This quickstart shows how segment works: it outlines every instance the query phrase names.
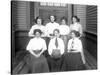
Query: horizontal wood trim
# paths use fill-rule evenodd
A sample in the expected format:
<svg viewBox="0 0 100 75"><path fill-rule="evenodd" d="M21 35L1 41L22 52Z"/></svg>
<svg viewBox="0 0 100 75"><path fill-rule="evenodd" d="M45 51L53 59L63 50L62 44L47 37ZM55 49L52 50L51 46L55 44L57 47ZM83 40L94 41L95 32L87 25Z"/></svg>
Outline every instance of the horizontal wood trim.
<svg viewBox="0 0 100 75"><path fill-rule="evenodd" d="M93 32L87 31L85 31L85 32L86 37L84 38L87 38L91 40L92 41L96 42L97 44L97 34Z"/></svg>

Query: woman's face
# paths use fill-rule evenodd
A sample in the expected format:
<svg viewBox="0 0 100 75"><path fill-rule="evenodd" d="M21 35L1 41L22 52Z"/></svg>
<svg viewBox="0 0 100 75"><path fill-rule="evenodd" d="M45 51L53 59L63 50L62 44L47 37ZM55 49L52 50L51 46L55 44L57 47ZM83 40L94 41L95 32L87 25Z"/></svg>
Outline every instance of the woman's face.
<svg viewBox="0 0 100 75"><path fill-rule="evenodd" d="M77 22L77 20L74 16L72 19L73 23Z"/></svg>
<svg viewBox="0 0 100 75"><path fill-rule="evenodd" d="M54 16L50 16L51 23L52 22L54 22L55 18Z"/></svg>
<svg viewBox="0 0 100 75"><path fill-rule="evenodd" d="M66 25L66 22L63 18L61 22L62 25Z"/></svg>
<svg viewBox="0 0 100 75"><path fill-rule="evenodd" d="M37 38L40 37L40 33L38 32L36 32L35 35Z"/></svg>
<svg viewBox="0 0 100 75"><path fill-rule="evenodd" d="M58 31L54 31L54 35L57 37L59 37L59 32Z"/></svg>
<svg viewBox="0 0 100 75"><path fill-rule="evenodd" d="M41 19L37 19L37 24L40 25L42 24L42 20Z"/></svg>
<svg viewBox="0 0 100 75"><path fill-rule="evenodd" d="M71 34L72 39L73 38L75 37L75 33L73 31Z"/></svg>

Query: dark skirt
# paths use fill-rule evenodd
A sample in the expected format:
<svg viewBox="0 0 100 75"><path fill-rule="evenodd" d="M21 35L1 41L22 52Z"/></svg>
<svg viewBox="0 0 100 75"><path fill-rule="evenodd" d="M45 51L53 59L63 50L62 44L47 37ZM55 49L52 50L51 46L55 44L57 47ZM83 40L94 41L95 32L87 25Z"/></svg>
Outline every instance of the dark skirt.
<svg viewBox="0 0 100 75"><path fill-rule="evenodd" d="M31 73L40 73L49 72L49 69L46 58L42 55L38 58L37 59L34 55L30 54L29 57L28 61L27 59L27 64L29 69Z"/></svg>
<svg viewBox="0 0 100 75"><path fill-rule="evenodd" d="M80 70L82 68L83 64L82 57L81 59L81 54L79 53L68 53L64 56L64 60L62 68L63 69L66 71L75 70Z"/></svg>
<svg viewBox="0 0 100 75"><path fill-rule="evenodd" d="M62 56L59 58L54 58L50 56L48 56L47 59L49 67L50 72L56 72L61 71L61 69L63 61L63 56Z"/></svg>

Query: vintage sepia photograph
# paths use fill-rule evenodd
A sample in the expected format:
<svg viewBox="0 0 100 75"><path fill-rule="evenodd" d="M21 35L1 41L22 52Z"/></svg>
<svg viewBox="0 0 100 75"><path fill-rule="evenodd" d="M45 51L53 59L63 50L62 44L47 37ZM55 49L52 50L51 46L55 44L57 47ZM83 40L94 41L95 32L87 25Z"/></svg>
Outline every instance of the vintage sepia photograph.
<svg viewBox="0 0 100 75"><path fill-rule="evenodd" d="M97 20L97 16L98 6L96 5L87 5L77 4L49 2L24 1L16 0L12 0L10 1L11 7L11 74L27 74L46 73L61 72L65 72L93 70L97 70L98 68L97 61L98 63L97 56L97 51L98 53L97 46Z"/></svg>

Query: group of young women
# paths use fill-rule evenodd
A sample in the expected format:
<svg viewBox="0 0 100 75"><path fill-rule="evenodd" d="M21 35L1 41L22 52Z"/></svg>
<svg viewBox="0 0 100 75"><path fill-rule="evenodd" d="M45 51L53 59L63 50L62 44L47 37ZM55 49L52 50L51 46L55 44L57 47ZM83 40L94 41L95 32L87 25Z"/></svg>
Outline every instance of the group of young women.
<svg viewBox="0 0 100 75"><path fill-rule="evenodd" d="M49 19L50 19L50 22L45 25L43 25L43 19L41 17L37 17L35 21L36 24L32 26L29 32L29 37L32 37L29 42L26 48L27 52L28 50L30 54L30 61L27 61L28 66L31 72L34 73L50 72L61 71L68 71L81 69L83 64L85 64L85 60L83 50L82 43L80 39L80 36L81 38L83 33L82 26L79 22L80 21L78 17L77 16L73 16L72 19L72 23L69 27L69 25L67 25L67 18L63 17L61 19L61 24L57 23L56 21L56 17L53 15L51 15ZM48 55L48 56L43 55L43 54L47 49Z"/></svg>

